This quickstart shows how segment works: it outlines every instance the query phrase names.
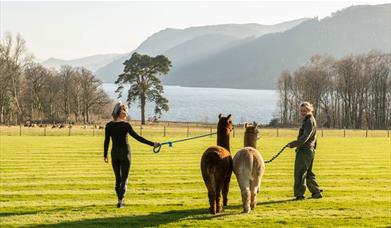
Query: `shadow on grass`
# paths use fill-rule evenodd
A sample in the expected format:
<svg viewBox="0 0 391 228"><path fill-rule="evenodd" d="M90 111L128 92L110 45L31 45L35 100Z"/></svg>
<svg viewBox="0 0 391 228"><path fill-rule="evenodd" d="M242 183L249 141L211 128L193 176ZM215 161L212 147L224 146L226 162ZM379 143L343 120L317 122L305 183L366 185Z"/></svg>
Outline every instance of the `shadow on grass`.
<svg viewBox="0 0 391 228"><path fill-rule="evenodd" d="M258 205L263 205L276 204L289 202L296 201L296 200L292 198L293 199L289 199L283 200L273 201L259 202Z"/></svg>
<svg viewBox="0 0 391 228"><path fill-rule="evenodd" d="M198 220L209 219L216 217L224 216L224 214L213 216L214 215L209 215L207 209L203 208L201 209L179 210L173 210L165 212L146 214L148 215L140 215L128 216L114 217L98 219L90 219L78 221L66 222L54 224L43 225L39 225L35 227L117 227L121 226L134 227L155 227L161 225L172 223L184 219L189 218Z"/></svg>
<svg viewBox="0 0 391 228"><path fill-rule="evenodd" d="M0 212L0 218L2 217L15 216L24 215L35 214L38 212L34 211L22 211L20 212Z"/></svg>
<svg viewBox="0 0 391 228"><path fill-rule="evenodd" d="M59 212L63 211L74 210L78 211L82 209L83 210L96 207L94 205L90 205L90 206L79 207L76 209L72 207L65 207L50 209L47 208L34 210L25 210L10 212L0 212L0 218L2 217L15 216L26 215L30 215L42 213L53 212Z"/></svg>
<svg viewBox="0 0 391 228"><path fill-rule="evenodd" d="M194 220L209 220L223 217L228 216L235 214L241 214L242 205L230 205L224 208L230 211L214 215L210 215L207 208L192 209L182 210L172 210L164 212L152 213L145 215L133 215L125 216L121 215L117 217L112 217L97 219L88 219L77 221L63 222L55 224L39 225L34 227L117 227L121 226L134 227L154 227L158 226L177 222L181 220L185 220L189 219ZM259 205L275 204L279 203L283 203L292 201L292 198L287 200L272 201L264 202L260 202ZM66 210L80 211L81 208L58 208L57 211ZM31 212L21 212L19 215L24 213L28 214ZM83 209L87 209L84 206ZM14 213L17 215L19 213Z"/></svg>

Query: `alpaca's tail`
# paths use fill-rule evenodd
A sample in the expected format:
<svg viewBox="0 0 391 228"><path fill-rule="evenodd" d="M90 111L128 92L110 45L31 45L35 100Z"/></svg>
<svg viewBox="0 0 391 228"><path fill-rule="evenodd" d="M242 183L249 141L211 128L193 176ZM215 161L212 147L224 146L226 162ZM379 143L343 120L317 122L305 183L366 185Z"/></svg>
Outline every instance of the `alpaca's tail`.
<svg viewBox="0 0 391 228"><path fill-rule="evenodd" d="M253 159L252 176L253 180L257 183L257 193L259 193L259 185L260 187L262 177L264 173L265 168L265 164L263 159L259 151L255 151L258 153L254 154L253 155Z"/></svg>
<svg viewBox="0 0 391 228"><path fill-rule="evenodd" d="M206 169L202 171L202 175L207 188L208 188L209 191L215 192L216 188L215 190L216 183L215 185L215 167L207 165L204 168Z"/></svg>
<svg viewBox="0 0 391 228"><path fill-rule="evenodd" d="M261 162L253 156L255 155L253 155L252 164L251 171L252 169L252 176L253 178L257 178L261 173L261 171L259 167L262 165L258 163Z"/></svg>

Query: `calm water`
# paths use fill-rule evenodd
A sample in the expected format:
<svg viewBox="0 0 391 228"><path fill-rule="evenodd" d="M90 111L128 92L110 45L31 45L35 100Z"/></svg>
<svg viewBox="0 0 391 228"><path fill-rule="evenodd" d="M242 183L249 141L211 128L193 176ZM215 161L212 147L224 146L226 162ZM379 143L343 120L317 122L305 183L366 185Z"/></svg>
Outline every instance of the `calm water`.
<svg viewBox="0 0 391 228"><path fill-rule="evenodd" d="M168 100L170 110L162 115L161 120L180 121L188 121L217 122L219 113L228 114L232 114L235 123L239 123L255 121L263 123L268 123L278 112L277 101L278 103L278 92L274 90L255 90L239 89L205 88L184 87L174 86L164 86L164 95ZM117 94L115 94L116 85L111 83L104 83L103 87L112 99L117 100ZM137 103L129 108L129 114L132 119L140 119L140 111ZM146 119L154 115L153 111L154 107L152 104L147 104ZM126 100L121 98L123 102Z"/></svg>

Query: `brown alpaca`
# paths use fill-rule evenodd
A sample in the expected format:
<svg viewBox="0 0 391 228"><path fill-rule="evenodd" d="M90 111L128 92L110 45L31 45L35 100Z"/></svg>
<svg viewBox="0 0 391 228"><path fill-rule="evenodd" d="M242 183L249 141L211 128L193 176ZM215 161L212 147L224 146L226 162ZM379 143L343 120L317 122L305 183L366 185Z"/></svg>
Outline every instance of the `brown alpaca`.
<svg viewBox="0 0 391 228"><path fill-rule="evenodd" d="M226 206L228 201L227 196L228 195L230 179L232 174L232 158L230 154L230 139L229 135L233 128L233 124L231 118L231 114L224 118L221 113L219 116L219 121L217 127L217 146L212 146L207 149L203 154L201 160L201 170L204 181L208 191L208 195L210 207L209 210L211 214L222 212L221 199L221 192L223 197L223 205Z"/></svg>
<svg viewBox="0 0 391 228"><path fill-rule="evenodd" d="M258 138L258 124L250 125L246 123L245 126L244 145L245 147L236 153L233 159L233 170L237 178L238 183L241 190L243 209L243 213L249 213L251 209L255 209L256 205L256 198L261 182L262 177L264 173L265 167L264 161L262 156L258 150L256 150L256 142Z"/></svg>

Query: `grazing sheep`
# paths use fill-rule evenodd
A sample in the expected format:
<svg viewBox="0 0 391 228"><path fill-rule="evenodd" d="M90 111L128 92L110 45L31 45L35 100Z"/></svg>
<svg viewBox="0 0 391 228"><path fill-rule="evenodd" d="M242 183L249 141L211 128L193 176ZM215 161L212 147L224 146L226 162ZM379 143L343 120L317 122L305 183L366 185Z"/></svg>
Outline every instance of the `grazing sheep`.
<svg viewBox="0 0 391 228"><path fill-rule="evenodd" d="M233 172L235 173L241 192L243 207L243 212L248 213L256 208L256 198L261 182L262 177L264 173L265 167L264 161L262 156L258 150L256 150L256 142L258 138L258 133L257 124L252 125L245 123L244 145L245 147L236 153L233 159Z"/></svg>

